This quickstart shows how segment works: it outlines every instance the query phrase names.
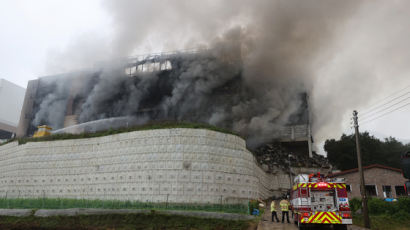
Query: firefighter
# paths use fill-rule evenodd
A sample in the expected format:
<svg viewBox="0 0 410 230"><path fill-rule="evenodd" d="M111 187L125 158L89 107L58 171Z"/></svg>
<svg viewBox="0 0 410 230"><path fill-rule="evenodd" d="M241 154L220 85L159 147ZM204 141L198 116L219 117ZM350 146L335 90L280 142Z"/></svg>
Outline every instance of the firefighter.
<svg viewBox="0 0 410 230"><path fill-rule="evenodd" d="M271 207L272 218L272 222L274 222L274 217L278 223L279 221L277 215L275 200L272 200L271 205L270 209Z"/></svg>
<svg viewBox="0 0 410 230"><path fill-rule="evenodd" d="M280 201L280 205L282 213L282 223L284 223L284 217L286 214L287 220L287 222L290 223L289 218L289 204L288 200L285 199L287 198L284 199Z"/></svg>

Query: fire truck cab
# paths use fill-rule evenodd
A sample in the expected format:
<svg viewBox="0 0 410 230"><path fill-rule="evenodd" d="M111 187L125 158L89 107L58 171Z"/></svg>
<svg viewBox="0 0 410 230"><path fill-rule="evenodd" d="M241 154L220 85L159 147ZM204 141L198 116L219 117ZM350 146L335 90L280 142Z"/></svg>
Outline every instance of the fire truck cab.
<svg viewBox="0 0 410 230"><path fill-rule="evenodd" d="M295 223L298 225L299 229L306 229L312 227L326 226L333 227L333 229L347 229L347 225L352 224L352 218L348 200L344 178L327 178L319 173L315 174L301 174L295 177L293 186L290 193L291 206Z"/></svg>

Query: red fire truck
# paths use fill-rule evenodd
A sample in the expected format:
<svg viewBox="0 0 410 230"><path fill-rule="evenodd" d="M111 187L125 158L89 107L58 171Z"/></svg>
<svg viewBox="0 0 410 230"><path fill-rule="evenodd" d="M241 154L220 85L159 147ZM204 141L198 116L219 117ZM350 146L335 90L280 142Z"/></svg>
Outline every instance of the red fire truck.
<svg viewBox="0 0 410 230"><path fill-rule="evenodd" d="M343 178L327 178L319 173L315 174L299 174L294 180L294 184L290 194L291 206L295 223L298 225L299 229L306 229L312 227L317 227L326 225L330 227L333 225L333 229L347 229L347 225L352 224L352 218L346 190L346 185Z"/></svg>

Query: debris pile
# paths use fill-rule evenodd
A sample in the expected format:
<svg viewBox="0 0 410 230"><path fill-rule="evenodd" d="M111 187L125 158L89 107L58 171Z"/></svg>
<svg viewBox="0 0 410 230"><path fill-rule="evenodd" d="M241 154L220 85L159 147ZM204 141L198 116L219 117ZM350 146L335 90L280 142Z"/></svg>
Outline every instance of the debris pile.
<svg viewBox="0 0 410 230"><path fill-rule="evenodd" d="M314 152L312 158L309 157L308 154L292 153L287 149L279 143L269 143L271 144L266 144L256 149L254 152L257 161L265 172L273 173L277 173L280 171L289 172L289 165L292 167L321 168L330 168L331 166L327 158ZM289 154L291 155L289 158Z"/></svg>

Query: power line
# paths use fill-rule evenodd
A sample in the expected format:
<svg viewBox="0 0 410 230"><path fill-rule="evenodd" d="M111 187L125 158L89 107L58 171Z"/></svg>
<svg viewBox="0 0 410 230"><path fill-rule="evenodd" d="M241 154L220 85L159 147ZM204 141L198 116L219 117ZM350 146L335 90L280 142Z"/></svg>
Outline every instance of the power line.
<svg viewBox="0 0 410 230"><path fill-rule="evenodd" d="M361 125L369 123L384 116L396 111L400 109L410 105L410 101L409 103L405 104L390 111L385 113L370 120L367 120L361 123L363 124Z"/></svg>
<svg viewBox="0 0 410 230"><path fill-rule="evenodd" d="M383 108L383 109L378 111L378 112L373 113L367 116L363 116L365 117L364 120L371 119L371 117L375 117L374 116L389 109L409 99L410 99L410 97L407 97L387 107Z"/></svg>
<svg viewBox="0 0 410 230"><path fill-rule="evenodd" d="M368 110L362 113L362 116L370 116L366 114L370 114L375 113L373 112L380 110L378 109L386 105L387 105L392 102L393 102L398 99L409 94L410 94L410 91L407 92L388 101L378 106L377 106L370 110ZM383 110L382 108L381 112Z"/></svg>
<svg viewBox="0 0 410 230"><path fill-rule="evenodd" d="M373 121L388 114L408 105L408 104L405 105L401 107L399 107L372 119L369 118L383 112L387 109L392 107L409 98L407 98L386 108L382 109L378 109L404 96L405 96L410 93L410 91L408 91L382 104L379 104L385 101L403 91L410 88L410 85L407 85L407 86L389 95L378 102L373 104L366 110L362 113L360 114L364 115L364 123L368 123ZM350 124L351 128L353 128L352 124L354 123L351 120ZM370 120L366 120L366 119L370 119Z"/></svg>
<svg viewBox="0 0 410 230"><path fill-rule="evenodd" d="M370 111L376 109L374 108L372 107L379 107L381 106L376 106L381 102L382 102L399 93L400 92L401 92L409 88L410 88L410 85L407 85L407 86L389 95L378 102L368 107L370 108L366 110L361 114L366 114L370 112ZM410 91L408 93L407 91L404 95L408 94Z"/></svg>

